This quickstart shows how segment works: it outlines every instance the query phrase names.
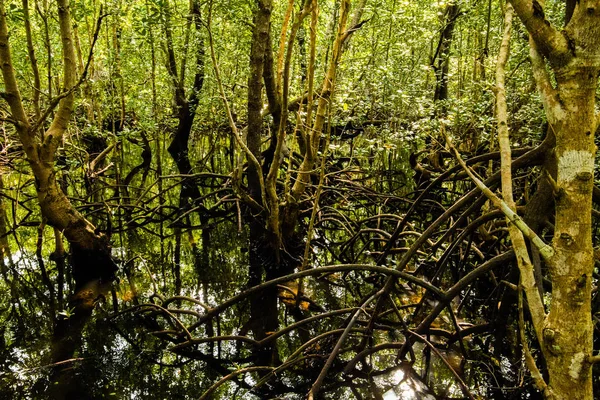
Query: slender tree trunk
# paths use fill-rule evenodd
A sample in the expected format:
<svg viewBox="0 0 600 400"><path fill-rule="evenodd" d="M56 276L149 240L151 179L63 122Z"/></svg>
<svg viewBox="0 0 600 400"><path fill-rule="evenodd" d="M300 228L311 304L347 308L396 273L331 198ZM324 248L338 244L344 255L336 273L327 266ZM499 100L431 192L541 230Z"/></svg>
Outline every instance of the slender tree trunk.
<svg viewBox="0 0 600 400"><path fill-rule="evenodd" d="M186 58L186 52L181 60L181 69L178 75L177 61L175 54L169 18L170 14L169 10L165 9L165 30L168 62L167 69L174 85L174 101L177 107L178 124L172 140L167 150L174 161L180 174L189 175L194 172L189 157L189 142L199 98L199 93L202 89L204 81L204 46L200 35L201 27L201 21L200 6L198 0L191 0L190 6L186 37L187 45L193 21L196 52L194 81L187 97L184 86L185 82ZM188 209L191 203L200 197L200 191L195 181L188 177L184 177L182 181L179 199L179 209ZM173 269L175 281L175 294L180 294L182 289L181 266L181 238L182 232L181 227L178 222L174 230L176 239ZM199 207L198 211L201 222L205 217L203 207Z"/></svg>
<svg viewBox="0 0 600 400"><path fill-rule="evenodd" d="M436 86L434 96L434 101L442 101L448 99L448 79L450 60L450 54L454 33L455 22L459 14L460 8L458 4L451 3L447 7L445 13L445 25L441 33L437 51L434 57L433 62L436 78Z"/></svg>
<svg viewBox="0 0 600 400"><path fill-rule="evenodd" d="M190 175L193 171L189 156L189 140L196 113L196 109L199 98L199 93L202 89L204 81L204 47L200 34L201 26L199 2L195 0L190 2L190 14L194 21L196 41L196 59L194 80L188 96L185 95L183 71L178 76L177 66L170 27L166 26L167 51L168 61L167 68L175 87L174 97L177 108L178 124L172 141L167 149L174 161L180 174ZM180 195L180 207L186 207L190 200L200 198L200 192L195 182L189 178L183 180ZM165 23L170 25L168 9L165 13L167 19Z"/></svg>

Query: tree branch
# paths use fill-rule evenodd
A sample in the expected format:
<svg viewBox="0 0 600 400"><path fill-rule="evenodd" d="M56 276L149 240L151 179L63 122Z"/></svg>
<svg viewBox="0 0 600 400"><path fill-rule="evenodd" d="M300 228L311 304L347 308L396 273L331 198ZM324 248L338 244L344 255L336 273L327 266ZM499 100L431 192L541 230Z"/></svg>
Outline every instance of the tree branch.
<svg viewBox="0 0 600 400"><path fill-rule="evenodd" d="M348 36L345 33L350 4L347 0L341 2L337 36L333 46L332 54L326 75L323 81L323 85L317 108L315 120L310 133L307 137L306 150L302 163L299 169L298 176L291 190L290 197L293 201L298 201L305 189L310 177L310 173L316 160L319 143L325 119L325 112L333 92L339 60L340 59L343 45Z"/></svg>
<svg viewBox="0 0 600 400"><path fill-rule="evenodd" d="M52 99L46 109L34 124L32 131L35 132L41 127L44 122L62 100L73 95L74 92L87 78L88 71L93 57L93 53L95 45L99 36L102 20L109 14L102 14L102 7L100 10L100 15L97 22L86 64L78 81L67 90ZM48 137L47 133L46 137Z"/></svg>
<svg viewBox="0 0 600 400"><path fill-rule="evenodd" d="M63 134L66 130L74 107L74 88L76 84L76 76L77 70L73 36L71 24L70 7L69 0L57 0L60 32L61 38L63 57L63 80L65 95L59 103L58 109L50 126L44 136L44 157L45 161L50 161L53 156Z"/></svg>
<svg viewBox="0 0 600 400"><path fill-rule="evenodd" d="M568 41L545 17L543 6L538 0L510 0L517 14L535 41L540 51L544 56L549 58L552 62L558 65L565 65L573 56L570 50Z"/></svg>
<svg viewBox="0 0 600 400"><path fill-rule="evenodd" d="M513 196L511 165L511 150L508 126L508 121L505 85L505 66L509 57L513 7L507 3L505 10L504 33L499 53L496 70L496 110L498 130L498 139L501 156L501 174L502 196L507 207L516 214L516 207ZM542 325L545 318L544 306L537 287L541 282L536 283L531 260L523 234L515 224L509 224L509 233L513 249L514 249L521 277L521 281L526 292L529 308L538 340L542 340Z"/></svg>
<svg viewBox="0 0 600 400"><path fill-rule="evenodd" d="M524 313L523 306L522 283L520 281L518 289L518 302L519 324L520 339L524 353L525 363L531 374L535 385L538 389L544 393L544 397L548 399L553 399L554 397L551 390L545 381L542 374L538 368L530 351L525 332Z"/></svg>
<svg viewBox="0 0 600 400"><path fill-rule="evenodd" d="M476 177L472 170L467 166L443 129L442 128L442 133L445 138L448 145L452 152L454 152L456 159L476 185L492 203L504 213L511 223L515 224L524 235L539 249L540 253L545 260L550 260L554 255L554 250L551 245L545 243L515 212L511 210L506 203L492 192L480 179Z"/></svg>
<svg viewBox="0 0 600 400"><path fill-rule="evenodd" d="M557 90L552 85L545 61L539 51L536 43L530 35L529 41L530 47L530 60L531 60L533 76L537 87L541 95L542 103L550 124L553 125L556 121L558 112L562 111L562 107L558 98Z"/></svg>
<svg viewBox="0 0 600 400"><path fill-rule="evenodd" d="M6 11L4 5L4 1L0 1L0 62L5 88L5 93L2 97L6 100L10 108L13 118L17 123L18 131L25 148L32 143L30 139L25 137L29 134L29 122L24 109L13 66L11 52L9 42L9 36L6 18Z"/></svg>

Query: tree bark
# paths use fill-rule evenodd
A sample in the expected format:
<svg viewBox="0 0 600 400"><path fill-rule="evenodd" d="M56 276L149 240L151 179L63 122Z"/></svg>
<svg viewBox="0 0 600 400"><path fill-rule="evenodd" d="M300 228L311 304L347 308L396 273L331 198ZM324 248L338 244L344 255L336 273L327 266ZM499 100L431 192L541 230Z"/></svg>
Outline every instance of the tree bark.
<svg viewBox="0 0 600 400"><path fill-rule="evenodd" d="M193 84L188 97L185 93L183 71L180 77L177 72L177 65L170 28L169 13L167 9L165 12L167 20L165 30L166 34L168 63L167 68L174 85L174 98L177 109L177 116L178 124L172 140L167 150L173 159L180 174L191 174L193 170L189 158L189 152L188 148L190 135L199 99L199 94L202 89L204 81L204 46L200 38L201 18L198 0L190 1L190 15L193 19L198 42L196 53L196 66ZM189 201L200 197L200 192L196 184L189 179L183 179L180 195L180 207L186 206Z"/></svg>
<svg viewBox="0 0 600 400"><path fill-rule="evenodd" d="M545 19L542 1L511 0L516 12L532 36L532 62L536 79L543 101L548 121L556 137L555 151L557 162L555 229L553 241L554 255L548 263L552 282L552 298L547 316L543 322L541 344L549 375L547 398L589 400L593 399L591 365L588 361L592 355L593 326L591 318L591 286L594 263L591 230L591 217L594 163L596 148L594 141L598 118L595 112L595 95L600 64L600 0L581 0L575 4L567 27L561 32ZM552 86L546 72L546 66L541 56L549 62L556 81L556 87Z"/></svg>
<svg viewBox="0 0 600 400"><path fill-rule="evenodd" d="M455 24L457 17L459 16L460 8L458 4L450 4L446 7L445 16L445 25L441 33L436 53L431 61L434 68L436 77L436 84L434 96L434 101L443 101L448 99L448 78L450 59L450 52L452 43Z"/></svg>
<svg viewBox="0 0 600 400"><path fill-rule="evenodd" d="M591 286L594 263L591 235L591 216L594 162L595 155L594 134L596 127L594 112L597 71L582 67L556 74L562 107L553 111L556 116L554 127L557 136L555 152L558 159L557 178L556 182L560 190L556 203L555 233L553 243L556 255L550 266L552 277L552 300L546 323L543 331L550 386L558 399L592 399L592 381L591 368L586 359L592 352L593 328L591 317Z"/></svg>
<svg viewBox="0 0 600 400"><path fill-rule="evenodd" d="M48 130L41 135L37 134L35 127L43 124L42 120L31 122L23 105L12 62L4 1L0 2L0 62L5 85L5 98L9 105L12 117L15 122L16 130L35 178L37 195L42 215L49 225L61 231L70 243L72 275L75 281L75 293L71 296L68 307L71 311L70 316L57 319L54 330L51 357L53 363L71 358L80 345L83 328L89 320L97 300L103 297L115 276L117 268L111 257L109 243L106 237L97 231L95 227L74 208L57 183L54 167L54 161L57 149L67 128L74 106L74 87L76 83L76 60L71 23L69 0L57 0L58 15L63 55L63 88L57 110ZM75 384L75 372L67 363L55 368L51 376L53 382L51 394L54 398L64 398L69 395L81 396L83 389Z"/></svg>
<svg viewBox="0 0 600 400"><path fill-rule="evenodd" d="M271 43L270 37L270 22L272 7L272 0L258 0L254 18L254 26L250 54L250 73L248 81L248 124L247 147L257 160L261 161L261 148L263 124L263 117L261 113L263 81L266 69L268 76L272 75L272 65L265 66L267 60L272 61L272 57L266 55L273 50L266 45ZM249 285L254 286L263 282L263 273L267 279L275 278L280 263L279 246L274 238L265 227L267 213L264 209L260 214L255 217L249 209L247 215L250 219L249 268ZM251 327L256 340L260 340L266 337L269 332L276 331L278 326L277 289L273 287L256 294L251 300ZM248 167L248 187L250 196L259 203L263 203L261 184L262 167L249 162ZM272 365L276 363L276 354L274 345L269 345L257 350L256 355L258 365ZM275 93L271 90L270 95L272 103L276 104ZM266 82L268 87L272 82Z"/></svg>

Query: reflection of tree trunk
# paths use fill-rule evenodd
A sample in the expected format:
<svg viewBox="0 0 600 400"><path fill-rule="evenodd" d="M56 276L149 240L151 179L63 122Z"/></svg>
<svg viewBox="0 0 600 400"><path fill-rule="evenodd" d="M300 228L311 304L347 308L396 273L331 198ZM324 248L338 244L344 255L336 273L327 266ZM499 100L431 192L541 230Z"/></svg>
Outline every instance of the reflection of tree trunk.
<svg viewBox="0 0 600 400"><path fill-rule="evenodd" d="M6 209L5 198L0 195L0 274L6 285L6 286L10 288L11 298L13 303L12 310L15 314L20 329L26 329L23 325L24 319L19 316L23 308L17 288L17 283L19 280L12 256L12 253L9 246L8 237L10 233L10 227ZM0 193L4 191L4 186L2 176L0 173Z"/></svg>
<svg viewBox="0 0 600 400"><path fill-rule="evenodd" d="M266 273L266 280L274 279L273 272L277 270L277 262L273 258L273 249L268 243L264 229L264 223L259 220L255 220L250 223L249 279L249 287L253 287L263 282L263 273ZM277 295L277 287L271 287L256 294L251 300L251 327L256 340L260 340L266 337L269 333L277 330L278 324ZM274 345L269 345L257 350L256 354L257 358L256 365L272 365L276 362L275 357L275 349Z"/></svg>
<svg viewBox="0 0 600 400"><path fill-rule="evenodd" d="M142 141L142 151L141 155L142 162L134 167L127 175L122 182L122 190L127 201L129 203L133 197L129 192L131 183L135 177L141 172L143 172L141 184L139 185L138 196L142 191L145 186L145 182L151 166L152 154L150 143L146 134L142 131L140 134ZM129 210L127 217L131 217L131 213ZM137 141L131 140L132 142L137 144Z"/></svg>
<svg viewBox="0 0 600 400"><path fill-rule="evenodd" d="M190 94L186 97L184 87L185 75L185 58L181 60L182 66L181 73L178 72L170 27L169 10L165 10L166 24L165 28L168 60L167 68L175 87L174 97L177 108L178 125L172 140L167 150L174 161L180 174L189 175L194 172L189 157L189 140L198 102L198 95L202 88L204 80L204 47L200 37L201 23L200 10L198 0L190 1L190 18L194 20L196 42L196 72ZM200 191L195 181L188 177L184 177L182 181L179 199L179 209L187 209L193 201L200 197ZM180 295L182 285L181 272L181 226L177 225L175 229L176 241L173 268L175 279L175 292ZM202 208L198 208L201 221L204 217Z"/></svg>
<svg viewBox="0 0 600 400"><path fill-rule="evenodd" d="M12 266L12 255L10 249L8 240L9 230L9 225L6 212L5 199L1 195L4 190L3 177L0 175L0 272L5 281L10 285L10 280L8 276L8 266Z"/></svg>
<svg viewBox="0 0 600 400"><path fill-rule="evenodd" d="M65 194L57 184L54 167L56 151L62 140L74 107L74 96L72 91L65 94L47 131L40 135L37 129L37 123L30 121L24 108L12 62L4 4L0 2L0 64L12 118L17 122L16 129L36 181L36 189L41 212L48 224L62 232L70 244L72 274L75 281L75 291L68 304L72 314L56 321L53 337L51 356L54 363L72 358L81 343L82 332L91 315L97 300L102 297L113 279L117 268L111 257L108 240L72 206ZM73 46L72 21L67 0L56 0L63 53L63 82L67 91L76 84L75 50ZM75 387L75 369L68 363L63 363L52 370L51 395L55 398L64 398L72 391L75 398L85 398L79 388Z"/></svg>
<svg viewBox="0 0 600 400"><path fill-rule="evenodd" d="M122 269L129 283L131 294L131 299L135 305L139 304L138 294L133 271L134 261L136 257L131 255L130 248L139 238L137 230L135 229L138 225L133 218L133 199L139 197L144 189L146 180L150 170L152 158L152 151L150 142L145 132L141 131L140 134L142 141L141 163L132 168L122 182L121 187L120 201L124 206L123 208L124 218L119 218L118 223L121 236L125 230L123 227L123 220L127 221L127 231L126 229L127 244L124 249L126 262ZM140 189L134 189L130 187L132 180L142 171L141 183L135 186ZM129 190L134 190L138 192L135 196ZM134 140L129 140L133 143L140 144ZM112 305L117 306L117 301ZM162 235L160 241L162 246Z"/></svg>
<svg viewBox="0 0 600 400"><path fill-rule="evenodd" d="M176 226L174 229L175 240L175 244L173 258L173 272L175 283L175 294L180 296L182 287L181 274L181 241L182 231L180 226Z"/></svg>

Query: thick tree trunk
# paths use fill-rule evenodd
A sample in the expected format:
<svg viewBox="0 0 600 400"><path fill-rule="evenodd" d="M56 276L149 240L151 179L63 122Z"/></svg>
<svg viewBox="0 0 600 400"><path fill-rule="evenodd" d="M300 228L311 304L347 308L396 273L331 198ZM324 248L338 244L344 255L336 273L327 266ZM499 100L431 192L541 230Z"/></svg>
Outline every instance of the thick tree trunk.
<svg viewBox="0 0 600 400"><path fill-rule="evenodd" d="M254 27L250 55L250 73L248 83L248 123L247 146L251 153L260 161L263 124L263 117L261 113L263 83L266 59L272 62L272 57L267 57L267 53L273 50L266 46L271 43L270 38L270 22L272 7L272 0L258 0L254 20ZM266 210L257 215L248 212L250 233L249 270L249 285L254 286L263 282L263 273L269 279L276 277L280 261L278 241L265 229ZM278 324L277 289L273 287L256 294L251 300L251 327L256 340L260 340L266 337L269 332L277 331ZM248 187L251 195L259 204L263 203L260 174L264 174L262 169L250 162L248 168ZM270 345L256 351L257 365L272 365L276 363L276 354L274 346ZM272 75L272 65L268 65L267 69ZM275 95L274 90L269 93ZM273 97L271 102L276 103Z"/></svg>
<svg viewBox="0 0 600 400"><path fill-rule="evenodd" d="M543 332L549 376L549 384L558 399L592 399L592 382L591 367L586 360L592 352L593 327L591 317L591 287L594 264L591 234L591 215L595 152L594 135L596 127L594 111L594 100L597 76L597 69L584 68L570 68L564 72L556 72L562 106L559 117L553 126L556 131L556 146L555 151L558 162L557 185L560 189L556 201L556 215L554 240L555 258L551 264L552 282L552 302Z"/></svg>
<svg viewBox="0 0 600 400"><path fill-rule="evenodd" d="M591 225L592 197L596 148L594 141L598 118L595 109L595 96L600 65L600 0L567 1L566 24L565 30L559 31L545 17L542 0L510 0L531 35L531 56L534 73L550 126L556 137L555 155L557 160L555 190L555 230L552 245L555 254L547 260L552 283L552 295L548 313L540 323L533 320L546 364L549 380L541 385L547 398L592 400L593 396L591 363L598 360L593 355L593 326L591 318L591 286L594 267ZM552 85L543 57L549 62L556 81L556 88Z"/></svg>

